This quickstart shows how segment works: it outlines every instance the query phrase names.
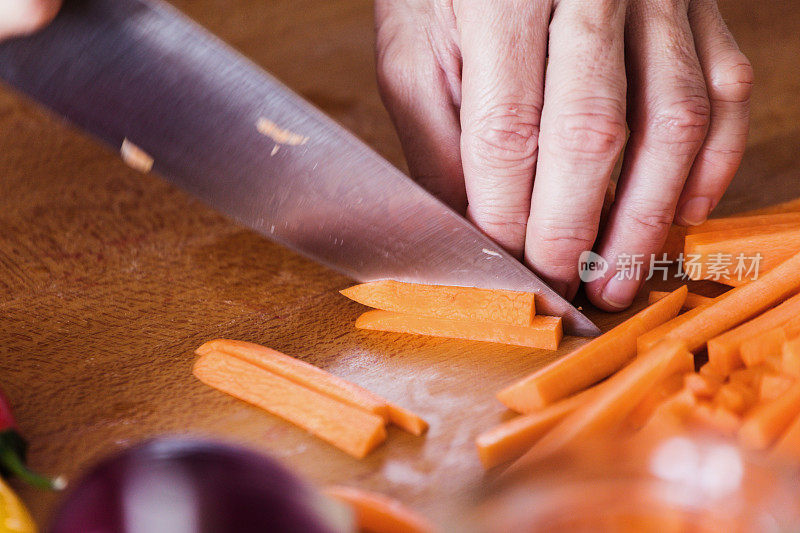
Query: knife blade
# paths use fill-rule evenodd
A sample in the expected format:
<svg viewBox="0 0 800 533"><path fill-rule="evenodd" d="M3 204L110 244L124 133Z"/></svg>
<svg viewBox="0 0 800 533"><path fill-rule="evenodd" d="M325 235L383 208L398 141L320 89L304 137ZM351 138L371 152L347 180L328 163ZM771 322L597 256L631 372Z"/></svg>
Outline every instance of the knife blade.
<svg viewBox="0 0 800 533"><path fill-rule="evenodd" d="M589 336L600 333L594 324L523 265L458 215L309 103L168 4L155 0L67 0L54 22L42 32L0 44L0 78L117 149L131 143L152 158L153 170L234 220L302 254L362 282L379 279L536 292L539 312L562 316L566 333Z"/></svg>

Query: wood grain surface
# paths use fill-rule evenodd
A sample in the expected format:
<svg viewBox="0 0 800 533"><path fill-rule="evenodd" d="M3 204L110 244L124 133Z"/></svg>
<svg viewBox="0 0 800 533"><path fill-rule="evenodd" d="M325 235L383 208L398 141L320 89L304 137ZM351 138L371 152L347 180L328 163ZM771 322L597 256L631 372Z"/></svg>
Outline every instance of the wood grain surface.
<svg viewBox="0 0 800 533"><path fill-rule="evenodd" d="M492 395L499 387L553 359L558 354L519 348L355 330L352 323L363 308L337 295L350 281L223 219L205 206L153 176L139 174L125 167L115 154L2 87L0 99L0 384L15 405L22 430L31 441L30 462L36 469L74 477L100 457L151 436L169 434L210 436L263 450L317 483L351 484L392 494L443 524L460 510L460 500L484 479L472 442L477 433L508 416ZM374 86L371 2L364 0L175 0L176 5L312 101L402 168L402 153ZM194 347L213 337L227 337L263 343L345 377L423 415L432 425L427 436L421 439L391 428L388 441L365 460L358 461L291 425L201 384L190 374ZM725 0L721 8L756 71L751 140L743 166L720 212L735 211L800 194L800 131L799 4L792 1ZM46 523L59 498L17 486L40 523ZM624 318L588 311L603 329ZM567 337L561 355L583 341ZM699 284L692 288L713 294L714 286Z"/></svg>

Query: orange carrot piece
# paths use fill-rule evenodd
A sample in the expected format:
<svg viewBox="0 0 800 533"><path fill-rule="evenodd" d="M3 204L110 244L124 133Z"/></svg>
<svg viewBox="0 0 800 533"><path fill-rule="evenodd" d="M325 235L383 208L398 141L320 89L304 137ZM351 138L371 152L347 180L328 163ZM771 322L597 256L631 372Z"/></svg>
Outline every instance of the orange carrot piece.
<svg viewBox="0 0 800 533"><path fill-rule="evenodd" d="M712 302L715 298L700 295L692 292L688 292L684 303L682 309L686 309L689 310ZM648 303L652 305L654 303L662 299L671 293L670 292L660 291L650 291L648 298Z"/></svg>
<svg viewBox="0 0 800 533"><path fill-rule="evenodd" d="M338 486L325 488L324 493L330 497L351 506L355 514L357 527L360 531L372 533L431 533L433 529L432 525L420 515L399 502L385 495L352 487Z"/></svg>
<svg viewBox="0 0 800 533"><path fill-rule="evenodd" d="M357 458L362 458L386 439L385 420L381 417L331 398L236 357L222 352L208 351L195 362L193 373L199 380L214 388L257 406L298 426Z"/></svg>
<svg viewBox="0 0 800 533"><path fill-rule="evenodd" d="M498 343L552 350L556 350L562 337L562 322L560 317L554 317L537 315L530 326L516 326L512 325L450 320L410 315L381 310L373 310L362 314L356 321L356 328L364 329L423 335Z"/></svg>
<svg viewBox="0 0 800 533"><path fill-rule="evenodd" d="M712 405L703 403L696 406L692 411L689 423L690 426L699 426L700 429L709 430L724 436L729 437L735 436L741 427L742 423L740 416L736 413L720 405Z"/></svg>
<svg viewBox="0 0 800 533"><path fill-rule="evenodd" d="M728 378L731 383L736 383L746 387L753 391L759 390L761 381L766 375L774 374L775 372L768 366L764 364L760 364L751 367L738 369L732 372Z"/></svg>
<svg viewBox="0 0 800 533"><path fill-rule="evenodd" d="M742 415L756 403L757 397L754 391L740 383L730 382L722 385L714 398L714 404L738 415Z"/></svg>
<svg viewBox="0 0 800 533"><path fill-rule="evenodd" d="M740 215L729 217L710 219L701 224L687 228L687 235L692 235L704 233L727 232L738 230L745 230L757 228L772 227L783 227L788 224L800 224L800 210L791 212L753 215L745 216Z"/></svg>
<svg viewBox="0 0 800 533"><path fill-rule="evenodd" d="M681 316L692 314L690 318L679 321L674 320L664 325L664 337L676 339L684 341L691 351L698 351L710 340L731 328L764 311L771 306L800 290L800 252L749 284L735 288L716 298L714 302L688 312ZM731 361L721 361L720 373L729 373L735 363L740 362L737 345L735 359ZM709 357L716 367L718 363L713 360L711 346L709 346Z"/></svg>
<svg viewBox="0 0 800 533"><path fill-rule="evenodd" d="M609 376L624 366L636 354L636 339L643 333L676 316L684 302L688 290L686 286L682 286L667 297L658 301L611 330L574 351L500 391L497 396L502 403L513 410L522 413L530 412L581 390Z"/></svg>
<svg viewBox="0 0 800 533"><path fill-rule="evenodd" d="M541 458L598 434L611 432L617 428L649 391L671 375L691 371L694 366L694 358L682 341L666 340L649 351L636 358L627 366L597 386L591 400L585 403L568 416L532 447L517 463L523 465Z"/></svg>
<svg viewBox="0 0 800 533"><path fill-rule="evenodd" d="M728 377L718 372L717 369L707 362L702 365L698 371L700 374L709 378L719 381L720 383L725 381Z"/></svg>
<svg viewBox="0 0 800 533"><path fill-rule="evenodd" d="M775 374L765 374L761 379L759 385L759 402L767 402L777 398L784 394L791 387L795 380L790 376Z"/></svg>
<svg viewBox="0 0 800 533"><path fill-rule="evenodd" d="M383 280L360 284L340 291L347 298L373 308L405 314L455 320L498 323L522 326L530 326L535 315L534 293L450 286L427 285Z"/></svg>
<svg viewBox="0 0 800 533"><path fill-rule="evenodd" d="M698 373L687 373L683 378L683 384L686 389L691 391L695 396L705 398L710 398L714 396L722 385L722 379Z"/></svg>
<svg viewBox="0 0 800 533"><path fill-rule="evenodd" d="M668 334L679 326L693 319L697 316L705 309L710 307L711 303L700 306L683 313L672 319L660 325L641 335L637 340L637 352L642 352L646 351L665 338Z"/></svg>
<svg viewBox="0 0 800 533"><path fill-rule="evenodd" d="M229 354L310 389L347 404L381 416L384 420L389 421L389 408L386 400L363 388L331 374L317 367L269 348L253 343L227 339L216 339L205 343L195 350L195 354L202 355L215 351Z"/></svg>
<svg viewBox="0 0 800 533"><path fill-rule="evenodd" d="M796 377L800 377L800 337L786 341L783 345L781 349L782 356L781 361L781 367L782 371L791 376Z"/></svg>
<svg viewBox="0 0 800 533"><path fill-rule="evenodd" d="M800 198L795 199L763 208L755 209L740 213L734 216L751 216L771 214L784 213L798 211L800 211Z"/></svg>
<svg viewBox="0 0 800 533"><path fill-rule="evenodd" d="M780 459L789 460L800 462L800 417L796 417L792 422L788 428L778 440L773 449L772 454Z"/></svg>
<svg viewBox="0 0 800 533"><path fill-rule="evenodd" d="M553 403L537 411L515 417L480 434L475 441L479 457L485 469L489 469L514 460L521 456L529 449L547 432L586 401L595 390L589 389L568 398Z"/></svg>
<svg viewBox="0 0 800 533"><path fill-rule="evenodd" d="M647 422L659 405L682 388L684 381L684 375L680 374L675 374L666 378L659 384L648 392L646 396L637 404L628 416L626 420L626 426L635 431L641 429Z"/></svg>
<svg viewBox="0 0 800 533"><path fill-rule="evenodd" d="M757 449L764 449L772 445L786 429L800 412L800 382L795 382L784 394L768 403L760 404L749 413L738 433L740 442L748 448Z"/></svg>
<svg viewBox="0 0 800 533"><path fill-rule="evenodd" d="M420 436L426 432L429 426L427 422L414 413L396 405L388 403L389 415L389 420L395 425L413 435Z"/></svg>
<svg viewBox="0 0 800 533"><path fill-rule="evenodd" d="M696 280L711 279L735 286L750 282L750 278L743 276L740 280L734 272L735 265L730 265L727 273L723 272L721 276L712 276L708 266L712 263L713 254L725 254L733 261L738 255L753 256L757 253L761 254L758 271L759 277L796 253L800 246L800 229L797 223L792 224L751 228L687 235L684 250L686 256L695 255L700 256L699 263L701 268L686 270L689 277Z"/></svg>
<svg viewBox="0 0 800 533"><path fill-rule="evenodd" d="M777 327L762 332L742 342L740 348L740 357L746 367L751 367L766 362L769 357L781 354L782 347L788 339L786 332L783 327Z"/></svg>
<svg viewBox="0 0 800 533"><path fill-rule="evenodd" d="M779 305L733 329L717 335L707 341L709 362L721 373L728 374L743 364L741 357L741 344L765 331L782 325L800 314L800 295L795 295ZM773 274L769 273L763 277L749 285L734 289L722 296L735 293L734 296L752 293L751 289ZM765 292L756 294L755 298L761 299L758 305L762 305L766 299L761 297L771 293L774 297L770 303L775 303L773 288L770 284L760 286ZM739 301L744 310L748 310L751 303L745 302L743 297L739 296L731 303ZM704 317L708 320L715 320L715 315ZM800 272L791 275L796 279ZM733 312L725 308L724 313ZM800 259L800 254L795 258Z"/></svg>

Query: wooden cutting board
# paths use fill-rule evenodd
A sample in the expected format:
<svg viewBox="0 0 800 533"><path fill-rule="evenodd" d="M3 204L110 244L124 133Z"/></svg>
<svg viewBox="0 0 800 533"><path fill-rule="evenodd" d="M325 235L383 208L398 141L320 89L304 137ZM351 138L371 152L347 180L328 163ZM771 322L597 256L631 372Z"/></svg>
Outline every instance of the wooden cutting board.
<svg viewBox="0 0 800 533"><path fill-rule="evenodd" d="M0 93L0 275L0 384L15 405L22 429L31 441L30 459L34 468L73 477L102 456L151 436L167 434L202 435L244 444L270 454L314 482L352 484L389 493L443 522L458 509L458 499L484 479L472 443L477 433L508 416L492 396L497 389L583 342L568 338L558 354L486 344L356 331L352 323L363 309L336 294L351 281L228 222L198 202L152 176L140 175L124 166L114 153L3 88ZM401 167L402 154L374 86L371 1L363 0L226 0L178 0L178 6L308 98ZM285 422L206 387L191 376L192 350L206 339L228 337L262 343L294 355L362 385L422 414L432 425L426 438L417 438L391 428L387 443L363 461L355 460ZM797 67L799 3L727 0L722 8L742 47L754 63L757 79L750 146L742 168L722 211L738 210L800 194L800 71ZM17 486L38 520L45 524L59 498ZM603 329L625 318L589 312ZM693 290L715 291L708 283Z"/></svg>

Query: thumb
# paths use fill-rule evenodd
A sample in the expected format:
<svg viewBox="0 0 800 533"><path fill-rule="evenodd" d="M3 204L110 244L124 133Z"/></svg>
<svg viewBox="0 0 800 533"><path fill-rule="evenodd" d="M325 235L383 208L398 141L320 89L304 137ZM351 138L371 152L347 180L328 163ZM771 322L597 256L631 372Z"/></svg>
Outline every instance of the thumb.
<svg viewBox="0 0 800 533"><path fill-rule="evenodd" d="M29 34L41 29L55 17L61 5L61 0L0 0L0 39Z"/></svg>

